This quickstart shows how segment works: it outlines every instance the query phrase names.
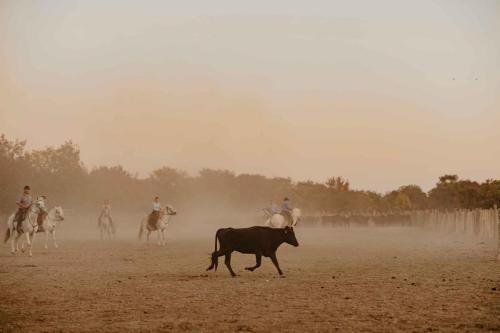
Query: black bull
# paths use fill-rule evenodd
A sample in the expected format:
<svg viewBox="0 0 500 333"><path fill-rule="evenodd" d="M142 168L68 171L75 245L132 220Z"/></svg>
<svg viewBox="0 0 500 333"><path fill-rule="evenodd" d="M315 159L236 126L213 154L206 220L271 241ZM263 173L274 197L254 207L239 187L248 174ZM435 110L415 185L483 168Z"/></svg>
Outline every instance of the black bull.
<svg viewBox="0 0 500 333"><path fill-rule="evenodd" d="M213 269L217 270L218 262L218 257L225 256L225 263L229 271L234 278L235 274L230 265L231 257L231 253L235 251L246 254L255 254L256 258L256 265L252 267L246 267L245 270L253 271L261 265L261 260L262 256L269 257L277 269L281 276L283 273L280 268L276 256L276 251L282 243L287 243L296 247L299 245L294 233L293 228L289 227L280 229L258 226L237 229L229 228L218 229L215 236L215 250L211 256L211 264L206 271ZM217 251L217 241L219 241L220 249Z"/></svg>

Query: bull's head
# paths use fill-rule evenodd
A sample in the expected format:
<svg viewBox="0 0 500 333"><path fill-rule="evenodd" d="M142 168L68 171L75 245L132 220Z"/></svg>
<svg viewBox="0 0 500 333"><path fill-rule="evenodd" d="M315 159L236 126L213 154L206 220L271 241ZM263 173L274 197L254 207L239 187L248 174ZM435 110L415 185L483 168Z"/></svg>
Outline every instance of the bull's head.
<svg viewBox="0 0 500 333"><path fill-rule="evenodd" d="M284 237L285 242L291 245L296 247L300 245L299 244L297 240L295 235L294 230L292 227L288 227L288 226L283 229Z"/></svg>

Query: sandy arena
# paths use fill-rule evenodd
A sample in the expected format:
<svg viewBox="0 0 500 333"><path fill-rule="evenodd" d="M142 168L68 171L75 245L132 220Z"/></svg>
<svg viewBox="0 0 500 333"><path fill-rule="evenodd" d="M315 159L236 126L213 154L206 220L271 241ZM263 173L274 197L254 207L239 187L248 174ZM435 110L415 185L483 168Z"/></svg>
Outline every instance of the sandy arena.
<svg viewBox="0 0 500 333"><path fill-rule="evenodd" d="M234 254L232 264L239 277L231 278L221 259L217 273L205 272L214 243L214 230L208 230L204 236L188 234L181 228L172 228L165 248L154 244L147 245L134 240L132 230L111 242L99 241L97 231L78 236L65 234L65 225L59 236L59 249L43 249L42 237L37 239L32 259L23 254L12 256L7 245L1 246L0 263L0 332L52 332L57 331L120 332L168 331L213 332L229 331L268 332L272 331L413 332L500 331L500 263L494 260L496 249L493 242L462 240L427 233L413 228L295 229L300 246L295 248L285 244L278 250L278 258L286 277L280 279L269 258L264 258L262 267L253 273L244 271L244 267L254 263L254 256Z"/></svg>

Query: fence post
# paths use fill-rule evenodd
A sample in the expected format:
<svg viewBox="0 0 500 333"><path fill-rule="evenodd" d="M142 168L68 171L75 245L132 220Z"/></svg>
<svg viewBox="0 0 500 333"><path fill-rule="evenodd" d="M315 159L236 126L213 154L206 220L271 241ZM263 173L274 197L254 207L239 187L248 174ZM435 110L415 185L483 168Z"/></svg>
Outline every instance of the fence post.
<svg viewBox="0 0 500 333"><path fill-rule="evenodd" d="M494 224L496 228L496 232L497 246L497 260L500 261L500 220L498 208L496 204L495 204L493 208L494 214L494 219L495 223Z"/></svg>

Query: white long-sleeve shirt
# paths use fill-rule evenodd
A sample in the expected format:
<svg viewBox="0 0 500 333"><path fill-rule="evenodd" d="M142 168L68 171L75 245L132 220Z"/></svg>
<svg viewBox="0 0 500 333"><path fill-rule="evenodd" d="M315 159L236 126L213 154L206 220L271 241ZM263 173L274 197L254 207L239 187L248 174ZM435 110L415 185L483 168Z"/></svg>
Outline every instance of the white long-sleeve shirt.
<svg viewBox="0 0 500 333"><path fill-rule="evenodd" d="M160 211L161 209L161 204L158 202L153 202L153 211Z"/></svg>

